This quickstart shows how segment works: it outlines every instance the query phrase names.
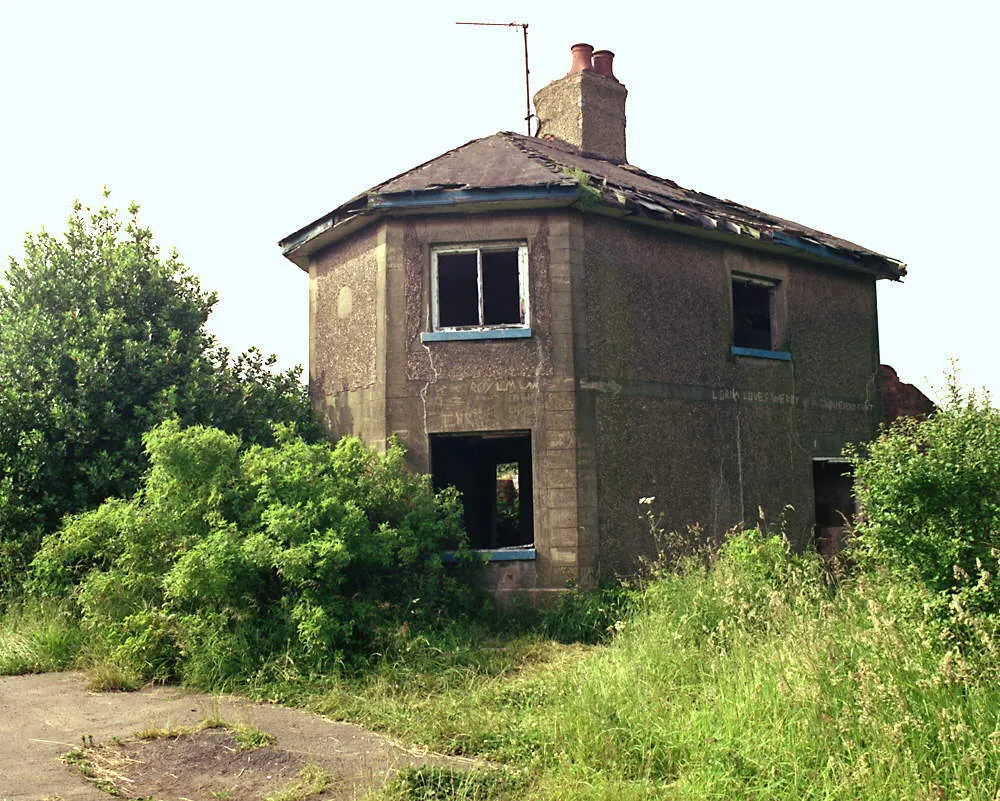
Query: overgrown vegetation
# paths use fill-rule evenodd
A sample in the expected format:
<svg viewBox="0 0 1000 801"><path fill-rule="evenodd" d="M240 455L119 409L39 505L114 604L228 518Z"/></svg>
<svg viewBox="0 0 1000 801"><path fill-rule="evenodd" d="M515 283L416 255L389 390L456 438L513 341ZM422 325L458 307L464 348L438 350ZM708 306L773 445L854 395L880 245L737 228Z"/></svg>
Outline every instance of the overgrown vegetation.
<svg viewBox="0 0 1000 801"><path fill-rule="evenodd" d="M216 430L165 424L146 438L152 470L139 494L72 519L37 555L30 584L56 624L49 630L24 611L9 614L0 637L0 663L16 664L7 651L34 655L23 664L68 664L80 638L73 621L106 650L93 663L123 665L143 676L174 676L203 687L233 688L310 707L443 752L489 761L466 772L429 768L407 771L380 792L383 799L720 799L937 800L995 801L1000 793L1000 631L996 598L996 521L1000 428L988 402L956 392L951 402L926 422L896 424L856 460L862 516L854 552L834 571L814 553L794 554L778 532L736 531L720 546L653 562L646 581L593 594L569 593L560 606L541 614L518 608L502 619L460 613L481 607L440 561L439 544L455 536L460 519L453 495L434 496L424 479L406 474L398 448L381 457L348 440L335 447L305 443L285 429L274 446L241 450L234 438ZM659 535L651 498L639 510Z"/></svg>
<svg viewBox="0 0 1000 801"><path fill-rule="evenodd" d="M363 662L401 627L432 624L440 615L457 620L476 610L477 598L465 574L476 565L466 548L459 548L460 565L443 564L442 543L462 541L460 505L454 492L433 493L427 478L408 473L399 445L380 455L349 438L335 445L305 442L290 429L279 430L276 445L241 449L239 439L214 428L182 427L174 420L154 428L144 439L151 470L132 499L112 499L93 511L70 518L60 532L47 538L32 564L28 586L34 597L50 604L62 603L78 617L93 649L104 649L99 661L113 665L112 676L126 685L135 681L179 679L193 685L218 688L241 682L334 673Z"/></svg>
<svg viewBox="0 0 1000 801"><path fill-rule="evenodd" d="M939 602L991 614L1000 613L1000 583L994 580L1000 568L1000 411L992 407L989 398L963 392L952 375L945 407L925 420L903 419L888 429L864 452L855 453L856 491L862 512L858 526L859 557L901 575L913 577L939 594Z"/></svg>
<svg viewBox="0 0 1000 801"><path fill-rule="evenodd" d="M65 514L92 508L110 497L131 495L145 469L141 436L154 425L173 415L187 424L210 424L238 434L248 442L271 443L272 422L295 423L304 437L319 437L299 371L274 372L274 360L253 349L234 357L209 335L204 325L216 301L173 253L163 257L133 203L126 218L107 206L92 210L77 203L62 237L42 231L25 239L23 261L12 260L0 278L0 600L18 587L22 574L44 535L55 530Z"/></svg>
<svg viewBox="0 0 1000 801"><path fill-rule="evenodd" d="M553 799L924 799L953 798L993 800L1000 787L999 715L1000 687L995 634L990 634L982 651L958 648L935 618L923 613L934 592L880 570L833 585L819 556L790 554L782 538L751 531L734 534L710 564L696 557L655 578L609 645L585 648L516 640L480 662L431 642L404 662L389 664L362 680L340 684L313 702L316 707L449 753L481 757L529 771L530 787L499 797ZM424 798L415 790L400 798Z"/></svg>

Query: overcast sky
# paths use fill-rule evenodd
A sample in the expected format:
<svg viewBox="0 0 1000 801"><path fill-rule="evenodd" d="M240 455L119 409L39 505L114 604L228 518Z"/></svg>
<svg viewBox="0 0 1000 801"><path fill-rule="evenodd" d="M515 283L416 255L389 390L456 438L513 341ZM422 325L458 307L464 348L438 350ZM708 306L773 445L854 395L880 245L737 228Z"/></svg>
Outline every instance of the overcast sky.
<svg viewBox="0 0 1000 801"><path fill-rule="evenodd" d="M995 2L695 2L423 3L359 2L139 2L0 0L0 253L18 256L26 230L62 231L74 198L97 204L105 184L121 209L136 199L162 247L176 247L187 264L221 299L210 325L235 350L257 345L291 365L307 359L307 290L305 274L281 256L276 241L364 189L474 138L504 130L525 131L521 29L456 27L455 21L528 22L532 92L567 71L575 41L616 51L615 72L629 90L627 109L629 162L686 186L787 217L907 262L910 274L902 284L879 283L882 360L927 391L938 384L951 356L959 358L964 383L1000 391L1000 365L992 335L1000 296L996 198L1000 181L998 104L1000 5Z"/></svg>

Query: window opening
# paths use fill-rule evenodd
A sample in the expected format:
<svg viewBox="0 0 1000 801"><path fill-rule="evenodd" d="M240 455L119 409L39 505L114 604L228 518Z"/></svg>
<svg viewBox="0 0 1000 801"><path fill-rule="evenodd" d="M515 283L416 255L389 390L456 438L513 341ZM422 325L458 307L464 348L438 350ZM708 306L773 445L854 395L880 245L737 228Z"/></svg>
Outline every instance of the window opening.
<svg viewBox="0 0 1000 801"><path fill-rule="evenodd" d="M517 324L523 322L520 305L520 292L518 270L518 255L516 251L503 251L482 253L483 281L483 321L484 325Z"/></svg>
<svg viewBox="0 0 1000 801"><path fill-rule="evenodd" d="M438 434L430 436L431 470L435 489L453 486L460 492L463 504L465 527L473 548L487 549L533 547L533 529L531 443L530 433L490 432L470 434Z"/></svg>
<svg viewBox="0 0 1000 801"><path fill-rule="evenodd" d="M775 283L749 278L734 277L732 283L733 325L733 346L738 347L766 350L773 350L773 326Z"/></svg>
<svg viewBox="0 0 1000 801"><path fill-rule="evenodd" d="M479 296L476 253L452 253L438 256L437 271L439 307L439 326L444 327L475 326L479 324Z"/></svg>
<svg viewBox="0 0 1000 801"><path fill-rule="evenodd" d="M523 245L503 245L487 247L437 249L433 253L432 265L434 326L436 330L444 329L528 326L527 281L527 247Z"/></svg>
<svg viewBox="0 0 1000 801"><path fill-rule="evenodd" d="M855 512L855 503L853 493L853 475L850 463L842 461L827 459L813 461L813 478L815 505L815 538L818 550L827 558L833 557L843 546L845 531Z"/></svg>

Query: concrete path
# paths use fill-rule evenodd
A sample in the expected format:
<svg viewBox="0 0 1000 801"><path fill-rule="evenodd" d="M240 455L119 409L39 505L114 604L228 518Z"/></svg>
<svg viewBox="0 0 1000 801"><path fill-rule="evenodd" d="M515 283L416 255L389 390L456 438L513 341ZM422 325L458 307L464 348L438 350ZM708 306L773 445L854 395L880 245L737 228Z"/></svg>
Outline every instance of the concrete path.
<svg viewBox="0 0 1000 801"><path fill-rule="evenodd" d="M341 798L360 798L370 787L380 785L401 767L428 763L470 767L469 761L407 751L387 739L350 724L333 722L314 714L266 704L186 692L172 687L151 687L135 693L91 693L85 689L85 677L80 673L71 672L0 678L0 801L109 801L109 797L88 784L75 769L62 763L59 757L80 744L85 735L98 744L117 736L125 740L143 728L192 726L211 716L232 723L248 723L277 737L279 748L304 755L343 778Z"/></svg>

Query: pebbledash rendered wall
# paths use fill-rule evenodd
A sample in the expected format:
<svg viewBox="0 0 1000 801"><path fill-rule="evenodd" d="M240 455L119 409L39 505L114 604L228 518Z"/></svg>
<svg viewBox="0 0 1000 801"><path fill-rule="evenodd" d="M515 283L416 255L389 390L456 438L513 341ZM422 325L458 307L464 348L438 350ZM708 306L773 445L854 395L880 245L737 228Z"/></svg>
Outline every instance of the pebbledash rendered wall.
<svg viewBox="0 0 1000 801"><path fill-rule="evenodd" d="M596 577L595 465L578 464L576 396L573 366L572 296L570 289L570 215L566 212L409 218L387 221L314 257L310 269L312 341L310 383L313 399L334 434L354 433L378 448L394 433L406 444L413 469L429 471L429 434L495 431L531 431L535 560L494 564L490 578L496 590L562 588L569 582L591 585ZM524 241L528 245L531 338L421 343L420 334L430 329L430 247L444 243L482 243L492 241ZM355 324L373 333L374 347L343 347L356 338ZM589 518L580 509L591 509Z"/></svg>
<svg viewBox="0 0 1000 801"><path fill-rule="evenodd" d="M586 309L576 361L583 405L593 405L596 448L600 572L628 572L653 544L646 524L639 519L639 496L654 496L667 528L681 531L696 523L715 538L738 523L755 524L761 508L772 525L784 517L786 534L802 548L812 539L814 518L813 459L839 457L846 443L870 440L876 426L878 351L874 278L831 267L760 253L588 216L585 223L583 284ZM779 280L774 311L780 333L775 348L791 354L789 361L732 354L732 273Z"/></svg>
<svg viewBox="0 0 1000 801"><path fill-rule="evenodd" d="M696 523L715 536L741 521L756 522L759 506L772 521L784 513L789 535L805 544L813 522L812 458L837 456L846 442L871 438L876 418L877 335L874 278L567 210L514 213L414 217L385 220L313 257L310 269L311 326L310 383L314 401L334 434L353 433L380 448L393 433L406 443L412 468L428 472L430 434L493 431L531 431L535 560L494 564L490 579L497 590L562 588L569 582L589 587L602 575L631 571L654 544L640 517L639 497L654 496L667 526L680 529ZM430 248L437 244L520 240L528 244L532 336L526 339L421 342L420 333L430 329ZM732 272L780 280L775 312L791 361L732 355Z"/></svg>

